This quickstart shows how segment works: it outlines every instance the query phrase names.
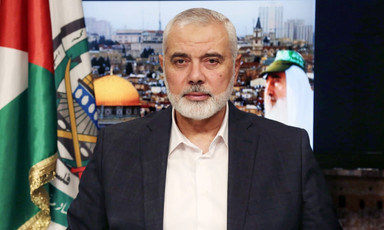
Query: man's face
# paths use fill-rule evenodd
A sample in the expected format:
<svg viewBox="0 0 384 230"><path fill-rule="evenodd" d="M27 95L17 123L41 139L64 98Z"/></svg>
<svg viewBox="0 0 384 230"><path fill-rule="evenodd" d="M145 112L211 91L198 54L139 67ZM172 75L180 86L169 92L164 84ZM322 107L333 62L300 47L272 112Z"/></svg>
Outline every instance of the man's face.
<svg viewBox="0 0 384 230"><path fill-rule="evenodd" d="M235 66L232 57L228 35L223 25L215 24L205 25L193 24L189 24L182 27L174 26L170 31L167 39L167 48L164 52L164 56L160 56L160 62L165 73L168 93L168 96L175 109L185 117L199 120L211 117L223 108L229 98L232 91L233 83L239 69L240 63L240 54L236 59Z"/></svg>
<svg viewBox="0 0 384 230"><path fill-rule="evenodd" d="M265 97L264 99L265 103L269 103L272 106L274 106L278 100L285 99L286 95L286 77L285 72L278 72L274 73L269 73L266 80Z"/></svg>

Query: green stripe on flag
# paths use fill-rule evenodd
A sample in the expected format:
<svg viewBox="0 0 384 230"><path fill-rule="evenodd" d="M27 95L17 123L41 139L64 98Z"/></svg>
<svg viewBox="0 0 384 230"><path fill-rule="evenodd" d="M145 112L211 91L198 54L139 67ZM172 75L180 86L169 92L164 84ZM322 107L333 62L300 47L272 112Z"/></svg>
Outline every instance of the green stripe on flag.
<svg viewBox="0 0 384 230"><path fill-rule="evenodd" d="M88 43L87 39L85 39L81 41L72 46L71 48L66 51L67 55L73 59L76 57L77 57L84 53L88 52ZM73 68L72 65L71 68Z"/></svg>
<svg viewBox="0 0 384 230"><path fill-rule="evenodd" d="M57 123L56 100L56 90L54 87L54 79L52 73L40 66L29 63L29 96L28 104L30 113L28 117L30 137L31 140L29 144L31 149L33 160L33 165L54 154L57 150Z"/></svg>
<svg viewBox="0 0 384 230"><path fill-rule="evenodd" d="M0 134L0 182L1 186L0 193L0 204L1 209L0 222L0 229L14 229L15 226L19 226L30 218L32 213L37 213L38 209L31 201L29 191L29 186L28 173L31 166L28 151L28 136L26 128L28 124L27 119L27 90L26 90L2 109L0 111L0 130L4 130Z"/></svg>

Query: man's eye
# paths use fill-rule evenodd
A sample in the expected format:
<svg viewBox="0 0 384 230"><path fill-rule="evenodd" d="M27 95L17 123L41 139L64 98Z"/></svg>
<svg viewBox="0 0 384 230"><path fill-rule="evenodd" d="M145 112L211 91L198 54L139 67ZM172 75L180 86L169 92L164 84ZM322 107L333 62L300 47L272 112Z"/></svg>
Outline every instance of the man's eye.
<svg viewBox="0 0 384 230"><path fill-rule="evenodd" d="M211 64L214 64L219 63L219 60L215 59L210 59L207 61Z"/></svg>
<svg viewBox="0 0 384 230"><path fill-rule="evenodd" d="M204 60L204 61L206 68L215 68L219 65L220 61L219 59L215 58L208 58Z"/></svg>
<svg viewBox="0 0 384 230"><path fill-rule="evenodd" d="M175 64L180 65L184 64L187 62L183 59L178 59L174 61Z"/></svg>

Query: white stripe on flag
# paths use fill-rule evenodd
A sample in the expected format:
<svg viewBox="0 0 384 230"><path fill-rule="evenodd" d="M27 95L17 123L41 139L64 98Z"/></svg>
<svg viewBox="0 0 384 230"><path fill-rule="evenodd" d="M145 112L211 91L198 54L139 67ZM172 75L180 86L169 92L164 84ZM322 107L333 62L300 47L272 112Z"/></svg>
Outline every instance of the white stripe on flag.
<svg viewBox="0 0 384 230"><path fill-rule="evenodd" d="M6 105L13 100L25 90L28 88L28 53L20 50L4 47L0 47L0 110Z"/></svg>

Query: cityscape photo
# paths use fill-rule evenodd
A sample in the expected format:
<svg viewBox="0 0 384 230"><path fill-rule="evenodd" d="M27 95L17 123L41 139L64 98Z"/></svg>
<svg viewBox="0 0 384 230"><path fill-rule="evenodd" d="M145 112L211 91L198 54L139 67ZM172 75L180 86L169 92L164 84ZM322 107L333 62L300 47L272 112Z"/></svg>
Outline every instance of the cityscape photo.
<svg viewBox="0 0 384 230"><path fill-rule="evenodd" d="M164 108L169 105L158 56L162 51L162 36L164 28L170 19L178 13L188 8L201 7L215 10L227 16L234 24L237 30L239 51L242 55L242 62L240 71L231 100L236 106L242 110L264 116L264 102L263 97L265 81L260 75L275 58L277 51L282 50L294 50L300 53L305 61L306 73L313 89L314 69L314 34L315 0L291 0L289 1L117 1L84 1L83 5L93 72L95 80L95 91L99 114L99 124L102 126L138 117ZM101 93L107 87L106 80L99 79L106 75L112 75L115 80L109 81L114 89L110 91L117 93L119 88L127 94L124 85L137 92L130 92L134 98L122 103L117 95L115 99L106 99L106 94Z"/></svg>

